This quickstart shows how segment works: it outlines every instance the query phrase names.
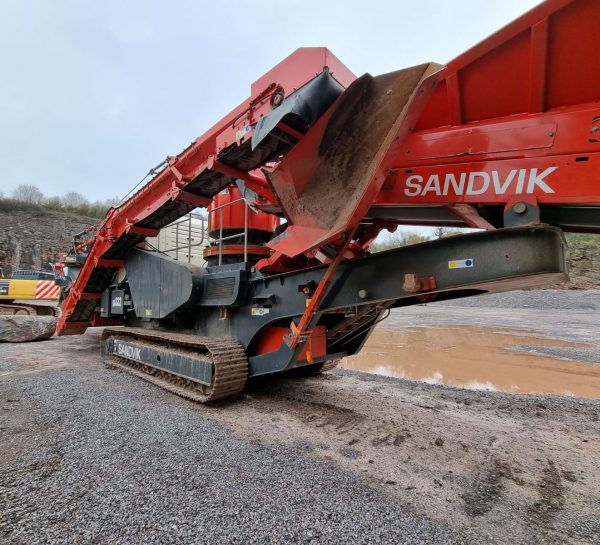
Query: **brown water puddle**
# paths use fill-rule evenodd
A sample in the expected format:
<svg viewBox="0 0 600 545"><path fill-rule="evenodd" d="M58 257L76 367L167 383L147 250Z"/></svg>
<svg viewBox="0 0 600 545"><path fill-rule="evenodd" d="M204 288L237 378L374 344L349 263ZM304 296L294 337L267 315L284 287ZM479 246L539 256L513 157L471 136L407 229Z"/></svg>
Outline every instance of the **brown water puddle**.
<svg viewBox="0 0 600 545"><path fill-rule="evenodd" d="M474 389L484 389L528 393L554 393L567 394L596 399L600 398L600 365L560 359L515 349L519 345L551 347L588 347L583 343L573 343L552 339L536 337L534 332L517 329L492 328L477 326L448 326L444 327L411 327L400 330L379 329L374 332L359 355L347 358L341 363L342 368L432 383L437 383Z"/></svg>

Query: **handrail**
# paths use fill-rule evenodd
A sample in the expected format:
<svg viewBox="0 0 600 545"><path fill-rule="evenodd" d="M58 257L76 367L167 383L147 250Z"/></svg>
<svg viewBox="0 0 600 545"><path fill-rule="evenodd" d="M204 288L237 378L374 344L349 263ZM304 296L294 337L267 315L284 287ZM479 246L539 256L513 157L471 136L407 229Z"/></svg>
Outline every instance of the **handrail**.
<svg viewBox="0 0 600 545"><path fill-rule="evenodd" d="M179 250L188 249L187 258L187 262L191 264L192 258L191 249L203 245L205 241L205 235L207 228L207 218L199 214L190 213L182 218L166 226L163 230L169 228L174 228L175 242L175 246L167 249L165 241L165 248L159 251L165 255L174 254L174 259L179 260ZM200 220L200 225L195 227L201 231L200 240L192 244L192 219ZM185 223L187 223L187 244L184 242L180 242L180 229L186 229ZM157 237L158 245L159 249L161 245L160 239L162 234L162 230Z"/></svg>
<svg viewBox="0 0 600 545"><path fill-rule="evenodd" d="M244 262L247 262L248 234L248 210L249 206L247 200L243 197L239 198L208 210L209 224L211 215L218 211L219 211L219 238L212 240L217 244L219 249L218 260L218 264L222 265L222 252L223 242L229 240L240 237L240 234L230 235L223 238L223 209L231 206L241 201L244 201Z"/></svg>

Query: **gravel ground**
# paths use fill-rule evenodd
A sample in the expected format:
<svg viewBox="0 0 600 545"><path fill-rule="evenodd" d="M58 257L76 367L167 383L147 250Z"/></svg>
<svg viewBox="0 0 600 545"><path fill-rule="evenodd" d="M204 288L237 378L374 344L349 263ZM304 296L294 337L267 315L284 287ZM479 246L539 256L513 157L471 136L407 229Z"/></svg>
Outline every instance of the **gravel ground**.
<svg viewBox="0 0 600 545"><path fill-rule="evenodd" d="M204 407L185 401L117 370L105 369L98 355L98 331L79 337L67 337L25 345L0 345L0 544L168 544L330 543L483 544L600 544L599 402L559 396L507 394L456 389L339 370L320 379L255 381L241 398ZM391 318L425 324L436 319L442 305L431 305ZM500 305L497 309L482 309L484 320L507 319L512 307ZM592 335L591 317L575 335L579 340ZM576 304L578 296L562 303L546 291L547 305ZM575 307L566 317L587 316L592 310ZM558 328L560 313L545 313L554 317L549 326ZM460 309L454 309L452 320L460 320ZM532 323L534 316L521 309Z"/></svg>
<svg viewBox="0 0 600 545"><path fill-rule="evenodd" d="M490 294L462 299L450 300L435 305L443 305L456 306L466 308L493 308L524 309L529 308L543 310L600 310L600 290L588 290L584 291L550 289L546 290L533 290L529 291L519 290L504 293Z"/></svg>
<svg viewBox="0 0 600 545"><path fill-rule="evenodd" d="M459 533L430 520L405 506L396 505L332 463L314 460L305 449L282 446L266 446L236 436L207 415L205 410L117 371L105 369L95 357L98 335L85 335L88 351L80 350L72 364L91 363L77 368L50 369L40 374L29 372L23 346L5 345L0 348L3 359L12 363L13 374L1 378L2 401L0 483L0 543L23 544L122 543L240 543L366 543L447 544L463 542ZM26 346L38 362L48 359L43 350L51 343L54 350L74 341L68 338Z"/></svg>

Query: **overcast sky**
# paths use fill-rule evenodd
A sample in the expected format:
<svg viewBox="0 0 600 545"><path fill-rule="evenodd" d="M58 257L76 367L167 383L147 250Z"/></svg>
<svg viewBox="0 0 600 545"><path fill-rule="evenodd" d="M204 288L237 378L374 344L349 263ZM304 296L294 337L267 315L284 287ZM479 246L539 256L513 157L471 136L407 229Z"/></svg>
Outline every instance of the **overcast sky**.
<svg viewBox="0 0 600 545"><path fill-rule="evenodd" d="M17 184L35 184L48 196L77 191L94 200L124 195L152 166L177 153L249 95L250 83L300 46L328 46L357 76L366 72L376 75L427 61L446 62L540 2L536 0L450 0L238 1L173 0L160 2L148 0L0 0L0 67L3 79L0 88L0 157L3 168L0 177L0 191L8 196Z"/></svg>

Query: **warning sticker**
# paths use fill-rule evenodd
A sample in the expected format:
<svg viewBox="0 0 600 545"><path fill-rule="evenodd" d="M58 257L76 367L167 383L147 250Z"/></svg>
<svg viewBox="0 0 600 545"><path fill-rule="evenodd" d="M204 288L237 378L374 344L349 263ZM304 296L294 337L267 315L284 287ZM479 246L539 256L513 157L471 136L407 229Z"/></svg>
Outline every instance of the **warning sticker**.
<svg viewBox="0 0 600 545"><path fill-rule="evenodd" d="M451 269L468 268L472 268L474 264L474 260L471 258L467 258L469 259L463 259L448 261L448 268Z"/></svg>
<svg viewBox="0 0 600 545"><path fill-rule="evenodd" d="M261 307L252 307L251 311L251 315L254 316L261 316L269 314L270 310L269 308Z"/></svg>

